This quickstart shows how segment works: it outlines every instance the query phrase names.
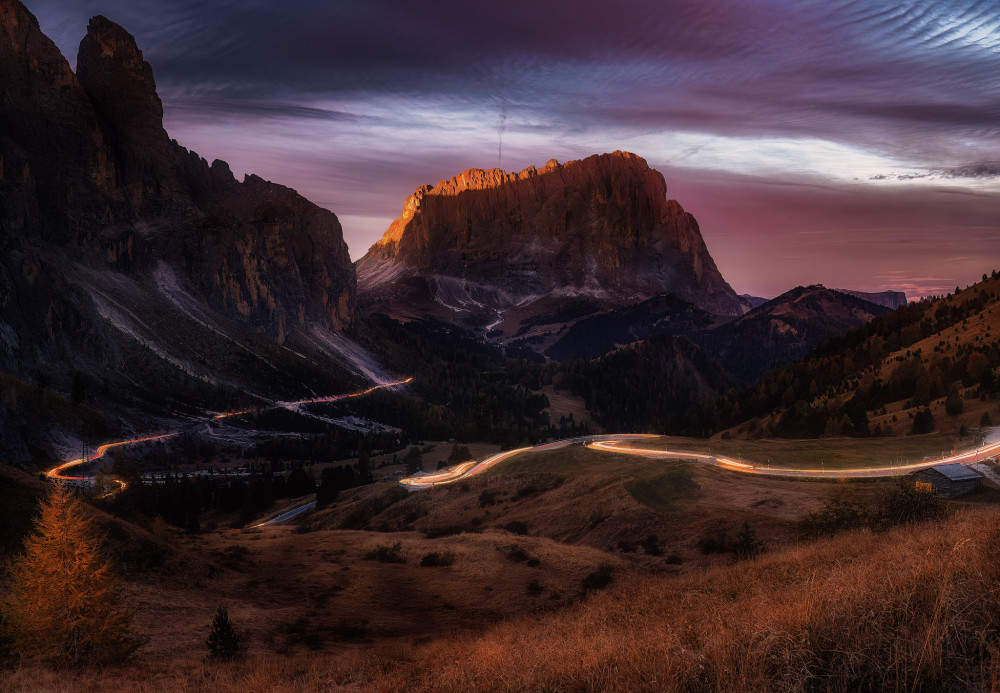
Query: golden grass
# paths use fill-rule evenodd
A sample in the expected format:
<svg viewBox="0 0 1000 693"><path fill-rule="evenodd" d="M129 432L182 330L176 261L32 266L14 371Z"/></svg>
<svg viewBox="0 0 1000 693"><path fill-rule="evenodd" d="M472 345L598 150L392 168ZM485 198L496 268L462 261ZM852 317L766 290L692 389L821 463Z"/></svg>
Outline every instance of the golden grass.
<svg viewBox="0 0 1000 693"><path fill-rule="evenodd" d="M901 528L887 534L854 533L763 557L755 562L719 567L688 577L636 576L561 611L513 618L476 635L443 634L443 638L421 644L412 641L340 646L319 652L278 656L261 653L233 666L210 664L193 655L78 673L25 669L0 674L0 688L11 691L297 691L658 691L999 691L1000 680L1000 512L993 508L967 511L943 523Z"/></svg>
<svg viewBox="0 0 1000 693"><path fill-rule="evenodd" d="M766 557L752 564L717 568L686 578L637 580L542 620L520 618L501 625L472 641L447 640L427 645L414 653L414 664L382 679L387 689L415 691L505 691L528 690L590 691L845 690L997 690L1000 654L1000 512L991 510L970 512L944 525L905 528L883 535L856 533Z"/></svg>
<svg viewBox="0 0 1000 693"><path fill-rule="evenodd" d="M481 631L440 630L432 641L399 639L333 644L320 651L278 655L259 647L245 662L229 665L206 663L195 649L162 657L152 652L134 665L72 672L31 668L0 673L0 689L7 691L305 691L328 690L373 691L850 691L1000 691L1000 510L976 507L941 523L905 527L883 534L857 532L767 555L754 562L719 566L682 577L635 574L562 610L522 614ZM458 564L470 559L467 539L454 537L441 544L459 556ZM554 560L555 542L530 544L546 563ZM508 539L482 537L494 550Z"/></svg>

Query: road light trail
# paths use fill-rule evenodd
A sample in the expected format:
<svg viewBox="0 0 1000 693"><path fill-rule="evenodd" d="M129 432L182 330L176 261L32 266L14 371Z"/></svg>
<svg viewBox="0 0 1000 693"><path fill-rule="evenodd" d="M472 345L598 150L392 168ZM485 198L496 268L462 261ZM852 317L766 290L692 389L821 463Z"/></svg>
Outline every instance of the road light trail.
<svg viewBox="0 0 1000 693"><path fill-rule="evenodd" d="M451 483L477 475L512 457L523 453L544 451L556 449L576 443L584 443L595 440L612 439L619 441L641 439L647 437L655 437L644 434L621 434L610 436L593 436L572 438L503 452L491 456L480 462L472 461L466 462L454 467L431 474L422 474L401 479L399 483L411 490L418 490Z"/></svg>
<svg viewBox="0 0 1000 693"><path fill-rule="evenodd" d="M90 463L104 456L108 450L117 447L161 440L177 436L179 432L171 432L162 434L130 439L103 444L91 455L64 462L48 470L43 474L50 479L64 481L94 483L95 476L81 476L65 474L64 472L75 467ZM366 395L380 389L390 388L410 383L414 379L410 377L403 380L378 384L361 391L326 397L307 399L291 402L283 402L261 409L251 409L220 413L209 417L208 421L213 421L240 416L253 411L267 411L280 408L289 408L303 405L333 402ZM124 480L113 478L112 482L119 486L102 495L103 499L125 490L127 484Z"/></svg>
<svg viewBox="0 0 1000 693"><path fill-rule="evenodd" d="M896 476L913 472L937 465L950 463L971 464L1000 453L1000 442L966 451L945 457L913 463L896 465L863 467L851 469L797 468L762 466L726 457L687 451L675 451L663 449L640 448L624 445L617 441L596 441L590 447L621 454L628 454L656 458L664 458L704 462L742 473L799 478L868 478Z"/></svg>
<svg viewBox="0 0 1000 693"><path fill-rule="evenodd" d="M500 453L487 458L481 462L467 462L452 468L431 474L423 474L402 479L398 482L410 490L418 490L456 482L478 474L516 455L556 449L577 443L608 452L652 458L696 461L740 473L795 478L872 478L898 476L937 465L950 463L973 464L1000 453L1000 441L984 446L936 459L907 464L874 466L848 469L785 468L759 465L745 461L707 453L632 446L630 442L658 437L650 434L622 434L573 438Z"/></svg>
<svg viewBox="0 0 1000 693"><path fill-rule="evenodd" d="M45 472L45 476L51 479L66 481L94 481L94 476L74 476L63 474L64 470L77 466L92 462L102 457L110 449L121 446L136 444L170 438L178 433L168 433L108 443L99 446L92 455L65 462Z"/></svg>

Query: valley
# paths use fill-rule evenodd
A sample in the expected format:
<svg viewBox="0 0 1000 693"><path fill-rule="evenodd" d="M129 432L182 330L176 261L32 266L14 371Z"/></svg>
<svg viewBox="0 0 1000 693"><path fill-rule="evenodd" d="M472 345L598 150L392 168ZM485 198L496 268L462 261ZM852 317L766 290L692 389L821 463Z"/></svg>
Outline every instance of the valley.
<svg viewBox="0 0 1000 693"><path fill-rule="evenodd" d="M384 11L345 4L328 17L314 6L217 8L232 21L211 60L199 59L213 26L196 2L138 20L134 8L118 7L140 34L94 15L66 53L69 4L0 0L0 689L13 692L138 691L1000 691L1000 281L993 164L904 163L832 140L799 163L846 168L834 177L773 166L818 144L808 133L820 104L755 138L688 107L710 92L660 84L653 48L591 72L594 57L631 45L636 26L607 45L560 55L590 23L611 29L614 19L582 5L559 32L524 32L547 52L524 61L519 48L484 68L473 51L424 60L432 35L450 24L437 7L395 8L411 25L360 40ZM533 87L506 88L523 71L559 99L598 92L562 114L528 107ZM694 8L671 7L650 24L649 48L678 26L695 33ZM445 113L451 82L423 78L456 64L477 84ZM238 48L248 35L275 82L259 90ZM462 7L478 25L515 26L516 2L496 19L492 5ZM324 48L290 74L271 56L308 48L318 31ZM797 33L781 16L758 22L778 50ZM904 102L842 106L886 121ZM171 137L166 127L229 157L209 160ZM689 61L716 31L668 46ZM644 84L642 103L618 104L629 74ZM754 92L773 70L745 79L730 61L731 79ZM909 107L922 128L949 109ZM740 16L715 57L751 56L742 45L727 45ZM736 97L731 86L713 93L712 114ZM664 109L699 132L658 125ZM307 194L262 177L287 171ZM594 138L602 118L636 119ZM500 108L487 140L467 138ZM402 59L408 70L383 82L381 69ZM741 128L764 111L740 106ZM577 64L588 66L587 80L566 80Z"/></svg>

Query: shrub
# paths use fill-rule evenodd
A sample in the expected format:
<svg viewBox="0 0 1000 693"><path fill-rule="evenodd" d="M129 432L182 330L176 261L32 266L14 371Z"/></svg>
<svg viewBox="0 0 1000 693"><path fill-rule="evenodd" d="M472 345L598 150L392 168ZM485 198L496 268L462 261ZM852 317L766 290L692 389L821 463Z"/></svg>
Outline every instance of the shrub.
<svg viewBox="0 0 1000 693"><path fill-rule="evenodd" d="M911 434L921 434L933 432L935 425L933 414L929 408L925 408L914 416Z"/></svg>
<svg viewBox="0 0 1000 693"><path fill-rule="evenodd" d="M867 521L869 527L876 531L883 531L899 525L942 518L946 511L945 502L930 488L917 488L915 484L900 481L881 492L869 510Z"/></svg>
<svg viewBox="0 0 1000 693"><path fill-rule="evenodd" d="M425 555L421 560L420 565L426 567L442 567L451 566L454 562L454 555L450 552L432 552Z"/></svg>
<svg viewBox="0 0 1000 693"><path fill-rule="evenodd" d="M613 580L614 574L614 569L611 565L604 564L599 567L598 570L590 573L582 580L582 588L584 592L603 589L610 585Z"/></svg>
<svg viewBox="0 0 1000 693"><path fill-rule="evenodd" d="M396 542L391 545L380 545L364 554L364 560L374 560L385 563L405 563L406 559L401 554L401 542Z"/></svg>
<svg viewBox="0 0 1000 693"><path fill-rule="evenodd" d="M701 537L697 542L697 547L700 552L707 555L725 553L731 550L730 549L727 532L724 531Z"/></svg>
<svg viewBox="0 0 1000 693"><path fill-rule="evenodd" d="M640 543L647 555L656 556L662 556L662 550L659 539L656 535L649 535Z"/></svg>
<svg viewBox="0 0 1000 693"><path fill-rule="evenodd" d="M964 410L964 403L960 394L957 389L952 388L947 397L945 403L945 411L950 416L955 416L962 413Z"/></svg>
<svg viewBox="0 0 1000 693"><path fill-rule="evenodd" d="M219 606L211 627L211 630L206 642L210 658L225 661L229 661L241 658L246 650L245 636L237 633L229 617L227 607Z"/></svg>
<svg viewBox="0 0 1000 693"><path fill-rule="evenodd" d="M523 562L528 561L530 557L524 549L518 546L512 546L507 555L508 559L515 562Z"/></svg>
<svg viewBox="0 0 1000 693"><path fill-rule="evenodd" d="M841 494L825 502L820 510L807 514L799 523L800 530L805 537L814 538L824 536L832 536L840 532L865 526L867 517L865 511L858 503L850 500Z"/></svg>
<svg viewBox="0 0 1000 693"><path fill-rule="evenodd" d="M827 501L821 510L809 514L799 522L800 529L805 537L815 538L834 535L843 531L865 527L875 531L884 531L899 525L941 518L945 515L946 505L929 484L909 482L902 480L897 483L884 486L871 500L863 501L847 498L841 494Z"/></svg>
<svg viewBox="0 0 1000 693"><path fill-rule="evenodd" d="M743 525L737 534L731 548L736 560L744 560L753 559L766 552L766 543L757 538L755 530L750 526L748 521L744 521Z"/></svg>
<svg viewBox="0 0 1000 693"><path fill-rule="evenodd" d="M528 527L525 522L517 521L511 521L501 527L512 534L521 535L528 535Z"/></svg>

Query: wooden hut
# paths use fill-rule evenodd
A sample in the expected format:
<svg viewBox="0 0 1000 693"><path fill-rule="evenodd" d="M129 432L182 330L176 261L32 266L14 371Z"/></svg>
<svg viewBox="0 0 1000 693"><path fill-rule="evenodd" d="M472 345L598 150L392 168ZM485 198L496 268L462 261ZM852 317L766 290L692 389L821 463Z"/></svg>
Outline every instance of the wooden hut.
<svg viewBox="0 0 1000 693"><path fill-rule="evenodd" d="M952 498L973 491L978 487L981 477L977 471L958 463L938 465L918 471L914 475L915 482L930 483L942 498Z"/></svg>

